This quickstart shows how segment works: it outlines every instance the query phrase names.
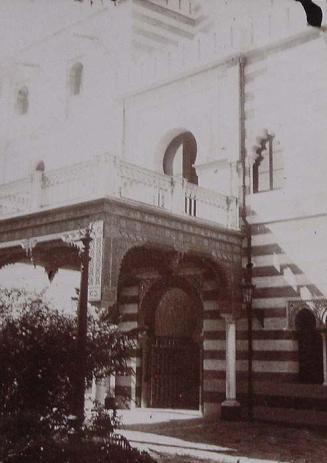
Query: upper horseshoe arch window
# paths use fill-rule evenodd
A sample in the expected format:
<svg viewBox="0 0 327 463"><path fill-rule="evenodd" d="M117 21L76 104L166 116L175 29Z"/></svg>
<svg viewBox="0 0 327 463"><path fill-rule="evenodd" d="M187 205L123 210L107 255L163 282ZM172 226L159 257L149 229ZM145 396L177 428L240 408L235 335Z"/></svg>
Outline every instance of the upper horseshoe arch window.
<svg viewBox="0 0 327 463"><path fill-rule="evenodd" d="M261 139L260 144L256 151L257 156L253 166L253 193L268 191L282 188L284 181L284 168L281 150L279 144L273 135L267 134L265 138Z"/></svg>
<svg viewBox="0 0 327 463"><path fill-rule="evenodd" d="M163 160L163 167L164 173L171 176L180 174L189 182L198 185L198 179L194 165L196 160L197 152L197 144L195 138L191 132L183 132L174 138L169 144L165 152Z"/></svg>

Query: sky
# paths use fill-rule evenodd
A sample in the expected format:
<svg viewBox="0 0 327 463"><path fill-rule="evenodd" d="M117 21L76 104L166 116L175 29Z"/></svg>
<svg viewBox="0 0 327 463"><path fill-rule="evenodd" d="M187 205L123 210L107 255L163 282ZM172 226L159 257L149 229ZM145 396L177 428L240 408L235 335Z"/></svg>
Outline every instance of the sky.
<svg viewBox="0 0 327 463"><path fill-rule="evenodd" d="M80 272L64 270L59 270L50 284L45 269L39 266L34 267L27 264L17 263L0 269L0 287L11 288L23 288L31 292L42 293L45 300L53 304L58 309L70 312L76 307L71 298L75 296L75 288L79 287L80 283Z"/></svg>
<svg viewBox="0 0 327 463"><path fill-rule="evenodd" d="M111 14L115 12L114 8L118 8L119 4L115 7L111 0L94 0L92 7L88 0L82 2L71 0L0 0L0 61L6 60L16 52L38 42L41 39L63 30L73 23L81 22L90 17L106 11ZM207 14L219 20L222 9L229 9L233 15L248 13L262 9L270 5L278 8L287 4L295 8L301 8L301 5L297 4L292 0L201 0L201 7ZM327 12L327 0L314 0L318 4Z"/></svg>

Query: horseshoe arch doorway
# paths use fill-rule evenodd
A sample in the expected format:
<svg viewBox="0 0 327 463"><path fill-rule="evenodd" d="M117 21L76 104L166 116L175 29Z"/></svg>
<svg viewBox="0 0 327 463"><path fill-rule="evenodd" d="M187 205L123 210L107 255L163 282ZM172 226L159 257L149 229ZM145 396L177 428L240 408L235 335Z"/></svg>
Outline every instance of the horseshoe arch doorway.
<svg viewBox="0 0 327 463"><path fill-rule="evenodd" d="M147 389L147 396L146 405L154 408L189 409L199 409L201 402L202 363L201 354L202 350L201 345L202 318L199 303L194 301L192 297L183 289L176 287L172 287L165 290L155 308L152 312L149 326L148 353L144 366L145 372L145 380L142 385Z"/></svg>

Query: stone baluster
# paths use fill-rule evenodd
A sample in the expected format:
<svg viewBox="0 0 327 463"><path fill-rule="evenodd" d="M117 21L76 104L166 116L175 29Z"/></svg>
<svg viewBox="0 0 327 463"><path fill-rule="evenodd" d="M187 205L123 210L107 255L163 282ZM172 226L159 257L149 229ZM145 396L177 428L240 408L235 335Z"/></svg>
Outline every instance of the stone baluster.
<svg viewBox="0 0 327 463"><path fill-rule="evenodd" d="M185 212L185 194L184 181L183 177L181 175L173 177L172 199L172 208L171 208L173 213L182 214L186 213Z"/></svg>
<svg viewBox="0 0 327 463"><path fill-rule="evenodd" d="M31 179L30 200L30 211L36 211L40 209L42 204L42 184L44 172L45 167L43 161L40 161L36 166L34 170L31 175Z"/></svg>

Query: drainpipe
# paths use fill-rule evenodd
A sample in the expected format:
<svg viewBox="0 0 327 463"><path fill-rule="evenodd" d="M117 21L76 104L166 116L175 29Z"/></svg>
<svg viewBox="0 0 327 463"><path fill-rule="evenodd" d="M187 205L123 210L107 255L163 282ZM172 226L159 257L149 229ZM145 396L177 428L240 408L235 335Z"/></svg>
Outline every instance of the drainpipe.
<svg viewBox="0 0 327 463"><path fill-rule="evenodd" d="M242 196L241 215L243 228L245 233L246 245L246 259L245 284L248 286L252 285L252 269L253 265L252 260L252 248L251 229L247 220L246 203L246 158L245 135L245 73L246 59L244 56L240 56L239 61L239 84L240 106L240 154L242 169ZM246 302L248 337L248 378L247 389L248 409L247 407L249 421L253 420L253 367L252 363L253 359L253 333L252 320L253 316L252 305L252 298Z"/></svg>

